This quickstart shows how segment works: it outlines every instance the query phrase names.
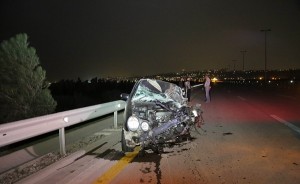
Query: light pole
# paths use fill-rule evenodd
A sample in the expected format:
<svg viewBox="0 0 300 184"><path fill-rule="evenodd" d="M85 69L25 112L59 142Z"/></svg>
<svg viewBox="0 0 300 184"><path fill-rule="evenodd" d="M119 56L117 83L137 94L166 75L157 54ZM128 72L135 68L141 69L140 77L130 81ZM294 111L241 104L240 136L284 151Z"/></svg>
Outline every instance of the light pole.
<svg viewBox="0 0 300 184"><path fill-rule="evenodd" d="M244 50L239 52L241 52L242 53L243 57L243 71L245 71L244 65L244 61L245 53L248 51Z"/></svg>
<svg viewBox="0 0 300 184"><path fill-rule="evenodd" d="M233 62L233 70L235 73L236 65L236 61L238 60L232 60Z"/></svg>
<svg viewBox="0 0 300 184"><path fill-rule="evenodd" d="M270 29L262 29L261 31L265 33L265 67L264 71L265 75L265 83L267 79L267 32L270 32L272 30Z"/></svg>

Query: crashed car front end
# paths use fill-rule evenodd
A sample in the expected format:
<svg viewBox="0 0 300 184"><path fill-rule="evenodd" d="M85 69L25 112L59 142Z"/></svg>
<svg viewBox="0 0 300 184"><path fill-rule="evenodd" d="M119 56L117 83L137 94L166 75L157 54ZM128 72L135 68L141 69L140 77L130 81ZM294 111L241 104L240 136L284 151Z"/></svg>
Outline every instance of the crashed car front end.
<svg viewBox="0 0 300 184"><path fill-rule="evenodd" d="M187 98L183 98L181 88L174 84L163 81L150 79L142 79L137 82L127 100L127 104L125 108L125 121L122 132L122 148L124 152L132 151L134 147L139 145L145 149L149 148L155 151L159 150L167 143L175 140L179 137L188 133L190 126L194 124L200 110L199 105L191 107L187 103Z"/></svg>

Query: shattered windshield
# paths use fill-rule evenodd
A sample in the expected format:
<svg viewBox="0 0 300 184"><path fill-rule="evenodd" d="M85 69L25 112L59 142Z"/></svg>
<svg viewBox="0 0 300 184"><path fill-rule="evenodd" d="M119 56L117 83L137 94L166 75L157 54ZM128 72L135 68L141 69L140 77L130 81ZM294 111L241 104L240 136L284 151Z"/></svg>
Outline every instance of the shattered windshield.
<svg viewBox="0 0 300 184"><path fill-rule="evenodd" d="M188 100L184 98L183 99L181 88L176 85L172 83L162 81L158 80L146 79L142 79L139 83L139 85L132 98L132 101L145 102L152 102L157 100L163 103L172 102L177 103L177 105L182 105Z"/></svg>

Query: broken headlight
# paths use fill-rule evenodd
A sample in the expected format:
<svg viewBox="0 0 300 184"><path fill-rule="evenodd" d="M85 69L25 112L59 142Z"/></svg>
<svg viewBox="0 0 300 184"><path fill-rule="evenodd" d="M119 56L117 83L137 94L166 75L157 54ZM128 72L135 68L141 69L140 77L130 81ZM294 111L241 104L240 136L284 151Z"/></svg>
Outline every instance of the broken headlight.
<svg viewBox="0 0 300 184"><path fill-rule="evenodd" d="M141 123L141 129L144 131L148 131L149 130L149 126L148 122L144 121Z"/></svg>
<svg viewBox="0 0 300 184"><path fill-rule="evenodd" d="M127 121L127 125L129 130L132 131L136 131L137 130L139 126L139 122L138 118L134 116L130 116Z"/></svg>

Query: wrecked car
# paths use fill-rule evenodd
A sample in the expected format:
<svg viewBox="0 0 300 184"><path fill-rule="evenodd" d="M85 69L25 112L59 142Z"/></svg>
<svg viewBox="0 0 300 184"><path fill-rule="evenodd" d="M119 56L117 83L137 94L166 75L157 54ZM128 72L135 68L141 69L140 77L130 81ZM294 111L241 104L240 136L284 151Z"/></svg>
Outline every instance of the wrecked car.
<svg viewBox="0 0 300 184"><path fill-rule="evenodd" d="M126 100L124 116L125 121L122 130L122 134L121 143L123 152L131 152L136 146L140 146L142 150L150 149L157 153L163 152L163 148L167 146L172 142L178 141L181 137L190 135L190 129L200 123L203 117L199 118L202 112L200 108L200 104L193 106L189 106L186 98L183 97L181 88L175 84L159 80L149 79L140 79L134 86L130 94L121 94L121 99Z"/></svg>

